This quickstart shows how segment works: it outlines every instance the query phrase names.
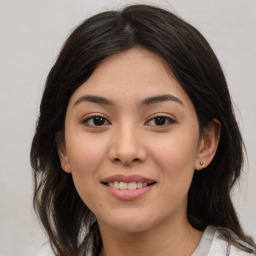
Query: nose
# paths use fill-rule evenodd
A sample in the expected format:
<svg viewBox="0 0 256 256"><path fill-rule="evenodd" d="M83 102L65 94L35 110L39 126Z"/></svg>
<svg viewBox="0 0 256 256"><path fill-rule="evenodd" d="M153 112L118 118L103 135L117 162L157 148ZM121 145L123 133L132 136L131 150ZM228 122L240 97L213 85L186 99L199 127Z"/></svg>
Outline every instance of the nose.
<svg viewBox="0 0 256 256"><path fill-rule="evenodd" d="M138 130L138 128L134 125L129 124L129 122L125 122L122 126L116 127L115 131L112 136L111 141L111 146L109 152L109 156L112 162L119 163L128 166L135 164L136 163L143 162L147 159L147 154L143 136Z"/></svg>

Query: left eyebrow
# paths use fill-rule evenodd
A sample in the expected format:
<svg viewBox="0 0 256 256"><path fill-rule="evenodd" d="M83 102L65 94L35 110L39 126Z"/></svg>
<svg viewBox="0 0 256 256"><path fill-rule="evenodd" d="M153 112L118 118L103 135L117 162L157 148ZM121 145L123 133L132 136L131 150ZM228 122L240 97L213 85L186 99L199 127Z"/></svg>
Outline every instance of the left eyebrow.
<svg viewBox="0 0 256 256"><path fill-rule="evenodd" d="M80 97L74 104L74 106L75 106L80 103L83 102L90 102L99 104L104 105L114 105L114 103L110 100L103 97L91 95L84 95Z"/></svg>
<svg viewBox="0 0 256 256"><path fill-rule="evenodd" d="M184 106L184 103L178 98L172 95L168 94L164 95L160 95L147 98L141 101L140 106L147 105L149 105L162 102L167 101L173 101L178 103L183 106Z"/></svg>

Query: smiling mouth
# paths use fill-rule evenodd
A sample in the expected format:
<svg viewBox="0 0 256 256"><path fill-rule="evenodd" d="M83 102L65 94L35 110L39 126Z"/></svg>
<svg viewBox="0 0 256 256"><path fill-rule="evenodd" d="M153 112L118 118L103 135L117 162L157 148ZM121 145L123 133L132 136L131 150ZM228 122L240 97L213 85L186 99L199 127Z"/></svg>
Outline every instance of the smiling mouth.
<svg viewBox="0 0 256 256"><path fill-rule="evenodd" d="M126 183L128 182L122 182L115 181L111 182L103 182L103 184L116 189L125 190L132 190L141 189L141 188L150 186L156 183L154 182L149 183L145 182L132 182Z"/></svg>
<svg viewBox="0 0 256 256"><path fill-rule="evenodd" d="M142 197L146 194L150 193L151 190L157 182L154 180L138 175L114 175L106 178L101 181L101 182L110 194L115 198L122 201L129 201L136 200Z"/></svg>

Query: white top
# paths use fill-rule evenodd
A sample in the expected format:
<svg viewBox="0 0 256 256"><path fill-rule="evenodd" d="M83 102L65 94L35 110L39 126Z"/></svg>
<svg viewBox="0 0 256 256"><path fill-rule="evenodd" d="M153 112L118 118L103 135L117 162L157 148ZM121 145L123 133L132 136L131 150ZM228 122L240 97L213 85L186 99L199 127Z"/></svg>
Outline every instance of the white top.
<svg viewBox="0 0 256 256"><path fill-rule="evenodd" d="M228 242L222 239L221 236L216 227L210 226L208 226L205 230L197 248L191 256L217 256L215 255L222 256L249 256L256 255L256 252L252 253L248 253L241 250L232 245L230 245L230 249ZM228 250L230 250L230 252L228 255Z"/></svg>
<svg viewBox="0 0 256 256"><path fill-rule="evenodd" d="M54 255L50 246L49 243L47 243L43 245L38 251L35 255L36 256L54 256Z"/></svg>
<svg viewBox="0 0 256 256"><path fill-rule="evenodd" d="M208 226L205 230L201 239L196 249L192 255L190 256L251 256L256 255L256 252L252 253L248 253L241 250L237 248L232 245L230 245L230 254L228 255L227 253L229 245L227 241L221 239L221 236L216 227L210 226ZM39 250L35 256L54 256L54 255L48 243Z"/></svg>

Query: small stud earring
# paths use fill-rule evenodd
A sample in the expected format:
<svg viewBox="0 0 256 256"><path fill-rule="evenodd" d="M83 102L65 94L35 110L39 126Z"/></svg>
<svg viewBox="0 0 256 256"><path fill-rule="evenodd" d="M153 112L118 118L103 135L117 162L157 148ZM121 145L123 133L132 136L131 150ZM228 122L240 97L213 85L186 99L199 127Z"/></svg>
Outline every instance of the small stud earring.
<svg viewBox="0 0 256 256"><path fill-rule="evenodd" d="M201 167L204 163L205 162L200 161L200 162Z"/></svg>

